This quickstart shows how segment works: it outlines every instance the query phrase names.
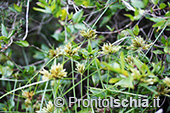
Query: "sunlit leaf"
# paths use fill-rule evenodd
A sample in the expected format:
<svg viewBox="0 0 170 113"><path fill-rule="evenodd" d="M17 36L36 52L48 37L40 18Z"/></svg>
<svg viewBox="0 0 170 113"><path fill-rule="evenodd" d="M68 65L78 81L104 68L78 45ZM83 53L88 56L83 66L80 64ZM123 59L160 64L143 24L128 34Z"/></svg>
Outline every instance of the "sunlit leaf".
<svg viewBox="0 0 170 113"><path fill-rule="evenodd" d="M45 13L51 13L51 10L47 7L44 9L34 7L32 8L36 11L39 11Z"/></svg>
<svg viewBox="0 0 170 113"><path fill-rule="evenodd" d="M23 47L28 47L29 45L30 44L26 41L22 40L18 41L15 42L15 43L20 46Z"/></svg>
<svg viewBox="0 0 170 113"><path fill-rule="evenodd" d="M81 19L83 15L83 10L80 10L74 14L73 17L73 21L74 23L78 23Z"/></svg>
<svg viewBox="0 0 170 113"><path fill-rule="evenodd" d="M166 5L165 3L161 3L159 6L160 9L163 9L167 6Z"/></svg>
<svg viewBox="0 0 170 113"><path fill-rule="evenodd" d="M170 48L166 46L164 49L164 51L166 54L170 54Z"/></svg>
<svg viewBox="0 0 170 113"><path fill-rule="evenodd" d="M75 28L79 30L85 30L86 28L86 26L82 23L78 23L74 25Z"/></svg>
<svg viewBox="0 0 170 113"><path fill-rule="evenodd" d="M152 4L156 4L154 5L158 4L159 0L150 0L154 3Z"/></svg>
<svg viewBox="0 0 170 113"><path fill-rule="evenodd" d="M113 29L115 28L110 28L110 26L106 25L107 28L111 31L115 30Z"/></svg>
<svg viewBox="0 0 170 113"><path fill-rule="evenodd" d="M15 4L14 5L14 9L18 12L22 12L22 4L19 6Z"/></svg>
<svg viewBox="0 0 170 113"><path fill-rule="evenodd" d="M144 4L143 1L139 0L131 0L133 6L137 8L144 8Z"/></svg>
<svg viewBox="0 0 170 113"><path fill-rule="evenodd" d="M65 20L66 16L67 18L67 13L66 9L62 9L61 12L61 20Z"/></svg>
<svg viewBox="0 0 170 113"><path fill-rule="evenodd" d="M2 22L1 27L1 32L2 36L7 37L8 37L8 33L6 29L6 28Z"/></svg>
<svg viewBox="0 0 170 113"><path fill-rule="evenodd" d="M160 50L156 50L152 51L154 54L163 54L164 52Z"/></svg>
<svg viewBox="0 0 170 113"><path fill-rule="evenodd" d="M109 80L109 84L110 83L112 84L117 82L122 79L119 78L112 78Z"/></svg>
<svg viewBox="0 0 170 113"><path fill-rule="evenodd" d="M136 35L138 35L140 31L139 27L140 26L136 25L133 30L133 33Z"/></svg>
<svg viewBox="0 0 170 113"><path fill-rule="evenodd" d="M154 22L166 21L165 20L164 18L156 18L152 17L154 18L147 18L150 20Z"/></svg>
<svg viewBox="0 0 170 113"><path fill-rule="evenodd" d="M133 77L131 76L124 78L115 84L116 85L118 85L122 87L132 88L133 89L134 88L133 81Z"/></svg>
<svg viewBox="0 0 170 113"><path fill-rule="evenodd" d="M123 69L123 71L121 68L119 64L115 62L116 63L111 64L105 63L107 62L102 62L103 65L106 66L106 70L110 70L117 73L121 74L127 77L128 76L129 76L127 71ZM105 68L104 67L104 69L105 69Z"/></svg>

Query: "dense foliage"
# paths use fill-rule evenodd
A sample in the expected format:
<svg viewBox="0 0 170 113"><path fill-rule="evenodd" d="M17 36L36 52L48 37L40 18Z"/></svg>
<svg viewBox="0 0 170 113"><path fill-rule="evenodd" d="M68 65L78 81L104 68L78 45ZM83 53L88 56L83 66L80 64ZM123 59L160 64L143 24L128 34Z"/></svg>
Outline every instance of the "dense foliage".
<svg viewBox="0 0 170 113"><path fill-rule="evenodd" d="M79 0L0 0L0 24L0 44L0 111L18 112L61 113L92 113L96 112L103 113L119 113L155 112L161 108L166 112L170 112L170 31L170 2L166 0ZM139 97L149 99L149 107L137 107L133 106L129 107L97 107L94 105L91 107L85 107L72 104L70 108L66 103L63 107L57 108L54 104L55 97L63 97L67 104L69 97L76 97L82 99L95 99L99 98L104 99L111 97L122 100L132 97L138 99ZM160 97L160 107L155 107L151 106L155 97Z"/></svg>

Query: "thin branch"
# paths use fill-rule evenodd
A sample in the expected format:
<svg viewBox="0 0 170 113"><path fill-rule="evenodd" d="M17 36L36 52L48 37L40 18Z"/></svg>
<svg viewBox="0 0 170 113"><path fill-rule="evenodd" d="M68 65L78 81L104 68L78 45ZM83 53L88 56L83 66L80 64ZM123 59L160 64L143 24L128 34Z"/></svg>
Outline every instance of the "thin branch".
<svg viewBox="0 0 170 113"><path fill-rule="evenodd" d="M28 33L28 20L29 8L29 0L27 0L27 4L26 17L26 28L25 37L24 35L23 39L24 41L27 37Z"/></svg>

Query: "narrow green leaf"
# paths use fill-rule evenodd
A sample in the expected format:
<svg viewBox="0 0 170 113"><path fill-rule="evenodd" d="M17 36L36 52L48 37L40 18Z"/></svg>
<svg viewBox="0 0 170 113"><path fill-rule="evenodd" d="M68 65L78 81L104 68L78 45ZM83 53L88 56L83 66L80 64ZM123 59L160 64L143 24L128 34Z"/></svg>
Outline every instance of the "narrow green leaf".
<svg viewBox="0 0 170 113"><path fill-rule="evenodd" d="M110 26L106 25L107 28L111 31L115 30L113 29L115 28L110 28Z"/></svg>
<svg viewBox="0 0 170 113"><path fill-rule="evenodd" d="M167 13L166 11L165 17L170 17L170 11L168 11Z"/></svg>
<svg viewBox="0 0 170 113"><path fill-rule="evenodd" d="M131 21L132 21L136 20L133 18L135 17L130 14L123 14L128 17L129 17Z"/></svg>
<svg viewBox="0 0 170 113"><path fill-rule="evenodd" d="M78 23L81 19L83 15L83 10L80 10L74 14L73 17L73 21L74 23Z"/></svg>
<svg viewBox="0 0 170 113"><path fill-rule="evenodd" d="M140 31L139 27L137 26L139 25L136 25L133 30L133 33L136 35L138 35Z"/></svg>
<svg viewBox="0 0 170 113"><path fill-rule="evenodd" d="M110 70L123 75L127 77L129 76L127 71L125 70L123 70L121 69L119 64L115 62L111 64L105 63L107 62L102 62L103 65L107 67L103 69L105 69Z"/></svg>
<svg viewBox="0 0 170 113"><path fill-rule="evenodd" d="M170 8L170 3L168 1L168 5Z"/></svg>
<svg viewBox="0 0 170 113"><path fill-rule="evenodd" d="M132 36L135 37L135 36L132 30L131 29L127 29L128 33Z"/></svg>
<svg viewBox="0 0 170 113"><path fill-rule="evenodd" d="M8 37L8 33L5 26L3 25L5 24L1 24L1 32L2 36Z"/></svg>
<svg viewBox="0 0 170 113"><path fill-rule="evenodd" d="M121 66L121 70L124 70L125 65L124 60L124 53L122 51L120 55Z"/></svg>
<svg viewBox="0 0 170 113"><path fill-rule="evenodd" d="M40 1L43 5L48 6L48 2L47 4L46 0L39 0L39 3Z"/></svg>
<svg viewBox="0 0 170 113"><path fill-rule="evenodd" d="M111 30L110 26L106 25L106 26L111 32L112 28Z"/></svg>
<svg viewBox="0 0 170 113"><path fill-rule="evenodd" d="M30 44L26 41L22 40L15 42L16 44L22 47L28 47L29 45Z"/></svg>
<svg viewBox="0 0 170 113"><path fill-rule="evenodd" d="M164 19L163 21L157 22L157 23L152 26L154 27L159 27L164 25L165 23Z"/></svg>
<svg viewBox="0 0 170 113"><path fill-rule="evenodd" d="M156 4L160 1L158 0L151 0L153 4L158 5Z"/></svg>
<svg viewBox="0 0 170 113"><path fill-rule="evenodd" d="M160 50L156 50L152 51L154 54L163 54L164 52Z"/></svg>
<svg viewBox="0 0 170 113"><path fill-rule="evenodd" d="M48 8L44 9L33 7L34 10L37 11L45 13L51 13L51 10Z"/></svg>
<svg viewBox="0 0 170 113"><path fill-rule="evenodd" d="M9 34L8 38L9 38L14 35L15 31L15 30L16 29L12 30Z"/></svg>
<svg viewBox="0 0 170 113"><path fill-rule="evenodd" d="M156 18L152 17L154 18L150 18L148 19L154 22L166 21L165 20L164 18Z"/></svg>
<svg viewBox="0 0 170 113"><path fill-rule="evenodd" d="M111 78L109 81L109 83L110 83L112 84L117 82L121 79L119 78Z"/></svg>
<svg viewBox="0 0 170 113"><path fill-rule="evenodd" d="M8 38L4 36L0 36L0 40L4 40L8 39Z"/></svg>
<svg viewBox="0 0 170 113"><path fill-rule="evenodd" d="M68 13L68 20L72 19L73 15L73 13L72 11L69 15Z"/></svg>
<svg viewBox="0 0 170 113"><path fill-rule="evenodd" d="M10 38L8 38L4 36L0 36L0 40L2 40L7 44L9 39ZM1 43L0 45L1 47Z"/></svg>
<svg viewBox="0 0 170 113"><path fill-rule="evenodd" d="M96 62L99 68L100 66L101 68L101 64L99 60L97 59L99 58L95 58Z"/></svg>
<svg viewBox="0 0 170 113"><path fill-rule="evenodd" d="M92 51L92 47L89 39L88 48L88 52L91 53Z"/></svg>
<svg viewBox="0 0 170 113"><path fill-rule="evenodd" d="M143 64L141 61L135 58L133 58L134 62L138 69L141 69Z"/></svg>
<svg viewBox="0 0 170 113"><path fill-rule="evenodd" d="M42 8L45 8L45 5L40 2L35 3L38 4L36 5Z"/></svg>
<svg viewBox="0 0 170 113"><path fill-rule="evenodd" d="M18 7L15 3L14 5L14 9L18 12L22 12L22 4L19 6Z"/></svg>
<svg viewBox="0 0 170 113"><path fill-rule="evenodd" d="M104 16L99 26L100 27L101 27L110 21L111 17L112 16L106 16L105 18Z"/></svg>

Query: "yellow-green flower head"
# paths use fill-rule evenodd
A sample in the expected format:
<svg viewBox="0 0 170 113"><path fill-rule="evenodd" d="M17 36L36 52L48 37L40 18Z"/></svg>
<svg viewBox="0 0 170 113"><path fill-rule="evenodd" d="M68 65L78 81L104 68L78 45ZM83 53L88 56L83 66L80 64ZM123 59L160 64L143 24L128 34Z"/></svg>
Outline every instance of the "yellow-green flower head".
<svg viewBox="0 0 170 113"><path fill-rule="evenodd" d="M142 76L138 70L136 69L131 69L132 72L131 75L132 76L134 80L140 80Z"/></svg>
<svg viewBox="0 0 170 113"><path fill-rule="evenodd" d="M80 31L80 33L84 38L89 39L95 39L96 37L97 36L95 31L90 29L89 28L86 32L85 30Z"/></svg>
<svg viewBox="0 0 170 113"><path fill-rule="evenodd" d="M82 63L83 64L78 63L77 66L76 70L81 74L83 74L85 67L86 66Z"/></svg>
<svg viewBox="0 0 170 113"><path fill-rule="evenodd" d="M80 47L79 46L73 49L71 43L68 43L65 48L64 50L66 55L71 56L75 55L78 51Z"/></svg>
<svg viewBox="0 0 170 113"><path fill-rule="evenodd" d="M22 96L23 96L27 98L32 99L32 98L34 94L34 92L33 91L29 92L27 91L23 91Z"/></svg>
<svg viewBox="0 0 170 113"><path fill-rule="evenodd" d="M143 38L139 37L139 38L132 39L132 43L134 47L143 47L145 44L145 40L144 42Z"/></svg>
<svg viewBox="0 0 170 113"><path fill-rule="evenodd" d="M118 46L114 46L110 43L105 43L102 47L102 52L103 54L107 54L116 53L118 51L120 51L118 50L122 47Z"/></svg>
<svg viewBox="0 0 170 113"><path fill-rule="evenodd" d="M50 72L51 72L52 77L60 79L61 78L66 77L67 73L67 71L66 73L64 68L63 70L63 64L62 66L59 62L58 65L52 65Z"/></svg>
<svg viewBox="0 0 170 113"><path fill-rule="evenodd" d="M29 105L30 107L31 101L28 97L25 101L25 105L28 109Z"/></svg>
<svg viewBox="0 0 170 113"><path fill-rule="evenodd" d="M57 55L57 51L52 49L50 49L49 52L49 57L52 58L56 56Z"/></svg>
<svg viewBox="0 0 170 113"><path fill-rule="evenodd" d="M170 78L167 77L167 76L163 79L163 83L165 83L169 88L170 86Z"/></svg>
<svg viewBox="0 0 170 113"><path fill-rule="evenodd" d="M47 105L47 107L45 107L42 109L43 113L52 113L54 108L54 106L52 102L50 100Z"/></svg>
<svg viewBox="0 0 170 113"><path fill-rule="evenodd" d="M57 48L55 50L51 49L49 51L49 57L52 58L56 56L57 57L62 56L60 55L64 55L63 54L61 47Z"/></svg>
<svg viewBox="0 0 170 113"><path fill-rule="evenodd" d="M144 78L146 79L143 78L139 81L141 81L148 84L153 84L158 81L156 80L158 79L152 78L147 78L149 79Z"/></svg>
<svg viewBox="0 0 170 113"><path fill-rule="evenodd" d="M153 43L149 44L145 44L145 42L143 38L139 37L138 37L134 39L132 39L132 44L129 48L128 46L127 49L137 50L138 49L142 49L146 50L149 49L149 48L152 44Z"/></svg>
<svg viewBox="0 0 170 113"><path fill-rule="evenodd" d="M43 69L43 70L39 72L42 74L43 74L42 79L43 80L51 80L53 77L47 70Z"/></svg>
<svg viewBox="0 0 170 113"><path fill-rule="evenodd" d="M134 60L133 61L133 57L128 55L126 59L125 57L125 61L129 64L133 64Z"/></svg>

